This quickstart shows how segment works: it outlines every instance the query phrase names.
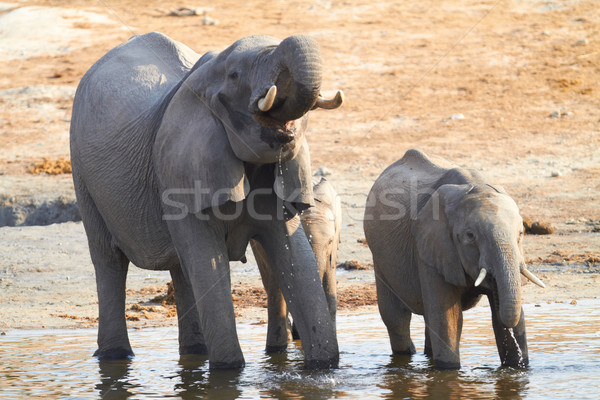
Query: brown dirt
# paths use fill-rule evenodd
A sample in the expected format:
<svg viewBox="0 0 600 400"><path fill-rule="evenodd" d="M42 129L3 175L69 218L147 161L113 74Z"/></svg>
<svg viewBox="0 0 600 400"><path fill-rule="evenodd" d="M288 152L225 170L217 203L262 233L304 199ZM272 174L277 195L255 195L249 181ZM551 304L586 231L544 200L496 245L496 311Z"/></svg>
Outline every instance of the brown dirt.
<svg viewBox="0 0 600 400"><path fill-rule="evenodd" d="M71 161L63 158L60 158L56 160L51 160L47 158L43 158L41 162L35 163L35 165L29 168L28 172L32 174L46 174L51 175L68 174L72 173Z"/></svg>
<svg viewBox="0 0 600 400"><path fill-rule="evenodd" d="M238 1L228 0L212 3L204 16L171 17L168 12L184 5L176 1L147 1L114 0L92 10L110 16L117 24L79 24L78 28L92 30L98 41L77 43L73 51L0 62L0 90L39 85L63 85L74 88L88 68L107 51L134 34L158 30L200 52L224 48L237 39L252 34L264 34L282 38L299 32L314 36L320 44L324 63L323 91L327 94L342 88L346 101L340 110L312 112L309 139L313 168L325 167L333 173L328 178L340 193L344 210L344 227L339 259L371 264L369 248L358 240L364 237L361 220L366 194L377 176L409 148L418 148L481 171L515 198L524 216L550 223L556 231L550 235L525 237L524 248L531 267L549 285L545 292L527 284L524 295L527 301L564 301L577 297L598 297L598 265L600 258L600 89L597 82L600 75L600 8L595 0L554 3L540 1L492 0L393 2L378 0L347 0L343 2L322 0L277 2L249 0L241 8ZM69 159L68 132L72 99L65 97L33 98L26 106L0 96L0 178L21 179L43 156L49 160ZM360 286L347 275L339 278L340 308L374 303L372 277ZM247 300L246 310L264 307L264 296L257 285L233 282L234 295ZM37 0L26 4L90 10L87 1ZM160 323L148 317L165 311L159 308L127 311L140 325ZM63 320L89 322L90 313L53 312ZM145 304L160 292L129 293L133 302ZM49 290L36 293L35 303L57 301ZM36 107L51 106L52 112L38 112ZM206 16L219 23L204 24ZM28 325L16 322L11 327Z"/></svg>

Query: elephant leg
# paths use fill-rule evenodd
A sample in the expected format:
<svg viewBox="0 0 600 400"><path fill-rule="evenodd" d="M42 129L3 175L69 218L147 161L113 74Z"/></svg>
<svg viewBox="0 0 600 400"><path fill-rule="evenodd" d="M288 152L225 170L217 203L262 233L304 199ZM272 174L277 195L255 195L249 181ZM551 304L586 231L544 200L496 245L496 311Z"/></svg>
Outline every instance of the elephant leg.
<svg viewBox="0 0 600 400"><path fill-rule="evenodd" d="M391 347L394 354L407 354L411 355L416 352L414 344L410 336L410 323L412 314L401 299L386 282L381 279L376 279L376 285L379 311L383 321L386 326L390 340Z"/></svg>
<svg viewBox="0 0 600 400"><path fill-rule="evenodd" d="M266 348L266 353L276 353L285 351L287 349L288 341L287 309L283 295L279 287L279 281L271 269L265 251L258 241L252 239L251 244L253 253L257 262L265 290L267 294L268 322Z"/></svg>
<svg viewBox="0 0 600 400"><path fill-rule="evenodd" d="M202 220L189 213L185 218L179 220L167 221L171 236L185 274L188 278L193 291L200 318L200 326L208 351L210 368L240 368L245 364L237 335L231 290L230 277L230 269L224 237L225 233L220 231L220 223L212 216Z"/></svg>
<svg viewBox="0 0 600 400"><path fill-rule="evenodd" d="M323 288L328 306L329 311L331 316L334 327L336 327L337 299L337 291L336 286L337 286L335 274L335 270L330 269L329 265L324 272L323 276L321 277ZM292 326L292 338L295 340L301 339L300 338L295 322Z"/></svg>
<svg viewBox="0 0 600 400"><path fill-rule="evenodd" d="M77 199L81 216L87 236L90 254L95 271L98 299L99 318L98 323L98 348L93 355L101 359L124 359L134 355L131 348L127 331L125 313L126 287L126 279L129 261L119 248L114 246L111 235L87 190L75 171L74 178L77 189Z"/></svg>
<svg viewBox="0 0 600 400"><path fill-rule="evenodd" d="M335 270L336 266L331 264L331 262L329 262L323 277L323 287L328 305L329 310L335 327L336 324L337 294L337 290L336 275Z"/></svg>
<svg viewBox="0 0 600 400"><path fill-rule="evenodd" d="M433 273L424 277L421 273L421 290L423 295L424 309L424 315L427 333L429 335L434 366L441 369L460 369L460 362L459 342L462 330L463 319L461 305L461 297L457 288L440 279L436 279Z"/></svg>
<svg viewBox="0 0 600 400"><path fill-rule="evenodd" d="M282 291L288 308L298 329L303 345L305 368L324 368L337 367L339 360L338 344L334 327L319 277L315 256L305 235L297 215L286 221L277 220L262 232L258 238L267 253L272 270L279 280L279 286Z"/></svg>
<svg viewBox="0 0 600 400"><path fill-rule="evenodd" d="M192 286L180 266L170 270L170 274L172 279L175 292L175 296L177 312L179 332L179 351L181 355L190 354L207 354L208 352L202 333L199 315L197 308Z"/></svg>
<svg viewBox="0 0 600 400"><path fill-rule="evenodd" d="M424 353L425 355L431 358L433 357L433 353L431 345L431 340L429 332L426 328L425 330L425 334Z"/></svg>
<svg viewBox="0 0 600 400"><path fill-rule="evenodd" d="M95 246L90 245L90 251L95 270L98 298L99 315L98 326L98 348L93 355L103 359L121 359L133 356L127 332L125 313L126 295L126 279L129 261L119 249L97 243Z"/></svg>
<svg viewBox="0 0 600 400"><path fill-rule="evenodd" d="M526 335L525 321L523 309L521 307L521 315L519 321L515 327L511 329L504 327L500 321L498 313L492 296L489 297L492 314L492 324L495 336L498 352L501 360L501 364L505 366L520 367L527 366L529 362Z"/></svg>

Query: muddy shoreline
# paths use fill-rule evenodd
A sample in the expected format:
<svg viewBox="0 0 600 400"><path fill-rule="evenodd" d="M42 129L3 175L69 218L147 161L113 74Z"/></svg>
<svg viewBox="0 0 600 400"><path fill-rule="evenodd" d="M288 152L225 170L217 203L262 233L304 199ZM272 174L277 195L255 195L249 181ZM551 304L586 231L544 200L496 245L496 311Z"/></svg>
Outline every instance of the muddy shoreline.
<svg viewBox="0 0 600 400"><path fill-rule="evenodd" d="M9 227L0 228L0 244L6 251L1 254L0 289L2 296L2 318L0 322L0 330L75 328L95 327L97 318L97 301L93 267L89 258L86 239L81 222L68 222L49 226ZM545 290L531 284L524 285L523 300L526 304L542 304L552 302L569 303L586 298L597 298L600 285L600 265L565 261L552 264L529 264L528 268L544 281L547 286ZM127 309L128 325L135 328L172 325L176 325L176 312L172 305L163 303L167 290L166 284L170 279L168 272L143 270L131 265L128 273ZM255 262L249 253L247 264L232 263L232 288L237 320L260 324L266 323L266 298ZM338 309L341 314L354 312L359 308L365 308L377 313L374 277L372 269L346 270L339 267L337 271L338 289ZM366 248L361 248L360 263L368 265L371 261ZM526 250L530 247L535 237L526 236L524 241ZM349 256L346 252L341 252L342 259ZM479 306L485 306L484 300Z"/></svg>
<svg viewBox="0 0 600 400"><path fill-rule="evenodd" d="M1 41L10 44L0 55L0 276L0 330L94 327L97 310L94 274L83 229L78 217L70 174L51 175L34 167L46 161L53 163L69 158L69 128L74 90L86 70L106 52L133 35L158 30L201 53L222 49L245 35L264 34L281 38L303 32L318 40L324 62L322 90L327 95L341 88L347 100L339 111L311 113L308 136L313 171L324 171L342 200L344 224L338 262L372 263L370 252L363 242L362 219L367 192L379 174L412 147L450 160L459 165L479 170L496 184L502 185L518 204L524 217L548 222L555 228L552 235L525 235L524 252L529 268L548 285L545 290L529 284L524 287L523 300L528 305L563 301L576 309L578 299L600 297L600 130L600 90L598 80L600 22L596 1L548 2L449 1L442 5L428 0L402 5L380 0L284 2L269 4L269 13L257 13L265 4L251 0L243 10L232 0L215 3L203 16L173 17L168 12L181 6L177 1L161 1L160 9L127 0L111 1L111 10L79 0L42 0L23 3L0 3ZM151 300L165 290L170 274L129 267L127 307L130 327L177 325L171 309ZM257 268L249 256L248 264L232 263L232 279L238 319L263 324L267 317ZM376 313L373 271L338 269L339 313L351 313L361 307ZM39 26L52 27L52 32L41 31L30 24L33 15Z"/></svg>

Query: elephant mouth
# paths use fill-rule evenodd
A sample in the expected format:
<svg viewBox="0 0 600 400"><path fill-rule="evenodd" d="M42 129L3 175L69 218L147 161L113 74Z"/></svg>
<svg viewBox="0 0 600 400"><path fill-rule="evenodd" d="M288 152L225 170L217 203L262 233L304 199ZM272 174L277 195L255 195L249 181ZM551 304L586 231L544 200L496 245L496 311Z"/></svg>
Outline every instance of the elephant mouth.
<svg viewBox="0 0 600 400"><path fill-rule="evenodd" d="M254 115L255 120L257 120L263 128L266 128L272 132L275 141L280 144L287 144L293 141L296 137L296 125L294 120L285 122L282 122L268 116L267 113L260 112Z"/></svg>

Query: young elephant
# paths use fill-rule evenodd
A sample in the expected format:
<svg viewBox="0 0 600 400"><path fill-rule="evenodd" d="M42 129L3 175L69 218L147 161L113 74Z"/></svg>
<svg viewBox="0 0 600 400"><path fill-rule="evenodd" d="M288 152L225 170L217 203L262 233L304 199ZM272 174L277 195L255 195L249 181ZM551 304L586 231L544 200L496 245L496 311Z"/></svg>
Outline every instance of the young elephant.
<svg viewBox="0 0 600 400"><path fill-rule="evenodd" d="M516 204L503 189L491 185L476 171L459 168L441 159L431 159L418 150L409 150L402 158L387 168L376 181L367 199L364 221L364 229L373 257L380 314L387 327L393 352L401 354L412 354L416 351L408 331L412 313L423 315L426 323L425 354L432 356L436 368L460 368L459 343L462 326L462 311L473 307L483 294L487 295L491 306L493 327L502 364L512 366L528 365L528 356L524 316L521 304L521 274L543 287L542 283L525 267L522 249L523 224Z"/></svg>
<svg viewBox="0 0 600 400"><path fill-rule="evenodd" d="M337 264L337 254L341 232L341 202L332 185L322 177L320 182L313 186L313 193L315 201L315 206L303 211L300 217L304 231L315 254L320 277L333 321L335 327L336 307L337 302L335 269ZM287 318L287 308L277 278L270 267L264 250L259 242L252 240L251 244L261 275L264 286L268 296L268 328L266 348L267 352L280 352L287 348L289 324ZM293 334L297 339L297 333L294 325Z"/></svg>

